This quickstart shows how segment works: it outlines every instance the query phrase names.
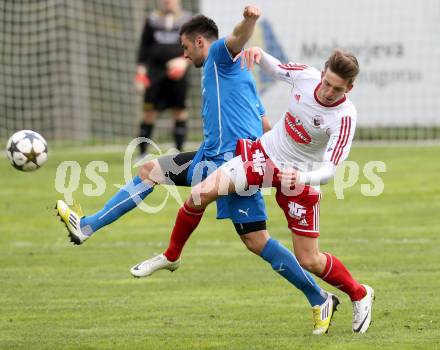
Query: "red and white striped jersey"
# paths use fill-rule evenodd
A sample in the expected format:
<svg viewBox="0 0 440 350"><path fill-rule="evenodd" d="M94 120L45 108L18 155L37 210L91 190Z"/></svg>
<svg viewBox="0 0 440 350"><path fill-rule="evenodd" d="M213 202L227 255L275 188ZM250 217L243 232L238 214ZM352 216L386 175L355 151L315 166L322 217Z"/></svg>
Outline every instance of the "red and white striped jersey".
<svg viewBox="0 0 440 350"><path fill-rule="evenodd" d="M291 166L304 173L315 171L326 165L334 168L346 159L349 153L355 130L357 113L355 107L346 95L340 100L332 105L323 105L317 98L316 94L321 82L321 73L317 69L300 64L280 64L278 60L264 52L261 62L262 68L276 78L292 85L291 97L288 108L283 118L276 123L272 130L264 134L261 138L262 147L280 170L287 166Z"/></svg>

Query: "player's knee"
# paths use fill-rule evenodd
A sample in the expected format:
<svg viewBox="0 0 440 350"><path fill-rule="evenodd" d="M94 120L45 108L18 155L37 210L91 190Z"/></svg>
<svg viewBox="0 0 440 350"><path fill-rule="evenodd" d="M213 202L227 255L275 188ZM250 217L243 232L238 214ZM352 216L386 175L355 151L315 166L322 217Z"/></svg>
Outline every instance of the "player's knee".
<svg viewBox="0 0 440 350"><path fill-rule="evenodd" d="M152 124L156 122L158 112L156 110L152 110L146 109L144 112L143 116L143 120L145 123Z"/></svg>
<svg viewBox="0 0 440 350"><path fill-rule="evenodd" d="M189 205L196 208L203 208L205 207L213 200L210 195L209 192L204 191L202 186L201 185L197 185L191 189L191 193L190 197L188 201Z"/></svg>
<svg viewBox="0 0 440 350"><path fill-rule="evenodd" d="M244 223L234 223L235 228L241 239L243 243L244 243L248 250L258 255L260 255L270 237L266 229L266 221L254 221L256 222Z"/></svg>
<svg viewBox="0 0 440 350"><path fill-rule="evenodd" d="M188 118L188 113L186 109L173 109L172 111L174 119L177 121L186 121Z"/></svg>
<svg viewBox="0 0 440 350"><path fill-rule="evenodd" d="M319 255L313 254L301 253L303 254L297 254L297 257L298 261L303 268L310 272L314 273L318 273L320 269L320 262Z"/></svg>
<svg viewBox="0 0 440 350"><path fill-rule="evenodd" d="M158 182L154 180L155 175L154 174L159 171L158 167L158 163L153 160L154 161L149 161L142 165L139 169L139 174L140 178L144 181L146 180L150 180L154 182Z"/></svg>
<svg viewBox="0 0 440 350"><path fill-rule="evenodd" d="M244 237L247 235L244 235L240 237L248 250L255 254L260 255L261 252L264 248L264 243L263 245L261 241L248 237Z"/></svg>

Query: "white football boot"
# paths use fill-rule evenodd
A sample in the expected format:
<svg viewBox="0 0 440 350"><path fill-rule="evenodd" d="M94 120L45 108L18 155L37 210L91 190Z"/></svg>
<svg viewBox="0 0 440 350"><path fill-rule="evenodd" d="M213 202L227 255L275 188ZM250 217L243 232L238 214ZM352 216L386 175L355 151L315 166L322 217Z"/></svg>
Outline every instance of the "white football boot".
<svg viewBox="0 0 440 350"><path fill-rule="evenodd" d="M134 266L130 269L130 273L135 277L144 277L149 276L155 272L159 270L166 269L172 272L176 270L180 265L180 259L172 262L168 260L164 254L160 254L150 259L144 261Z"/></svg>
<svg viewBox="0 0 440 350"><path fill-rule="evenodd" d="M365 333L368 329L371 323L372 317L372 308L373 302L375 298L373 288L367 285L363 285L365 288L367 293L365 297L358 301L353 301L353 319L352 328L353 332L358 333Z"/></svg>
<svg viewBox="0 0 440 350"><path fill-rule="evenodd" d="M328 332L334 312L337 311L337 307L340 303L339 299L334 295L330 293L326 293L328 294L326 301L321 305L317 305L312 308L313 314L314 323L314 327L313 334L316 335L320 335Z"/></svg>
<svg viewBox="0 0 440 350"><path fill-rule="evenodd" d="M70 209L66 203L62 200L58 200L56 205L56 209L62 221L65 225L68 231L70 239L74 244L79 245L83 243L87 239L90 237L82 232L80 226L80 220L83 215L81 215Z"/></svg>

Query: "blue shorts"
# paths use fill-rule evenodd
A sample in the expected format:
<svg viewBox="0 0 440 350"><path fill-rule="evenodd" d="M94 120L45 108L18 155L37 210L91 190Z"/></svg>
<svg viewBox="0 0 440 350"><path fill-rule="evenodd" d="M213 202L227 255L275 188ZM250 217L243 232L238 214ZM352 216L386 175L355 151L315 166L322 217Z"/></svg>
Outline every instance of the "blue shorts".
<svg viewBox="0 0 440 350"><path fill-rule="evenodd" d="M241 196L236 193L221 197L216 200L217 208L217 219L223 219L230 218L232 222L237 224L268 220L265 208L265 204L260 189L257 192L250 196ZM204 153L204 145L202 144L193 159L187 173L187 181L189 186L193 186L202 181L211 173L227 161L233 158L235 154L232 152L219 155L211 158L207 158Z"/></svg>

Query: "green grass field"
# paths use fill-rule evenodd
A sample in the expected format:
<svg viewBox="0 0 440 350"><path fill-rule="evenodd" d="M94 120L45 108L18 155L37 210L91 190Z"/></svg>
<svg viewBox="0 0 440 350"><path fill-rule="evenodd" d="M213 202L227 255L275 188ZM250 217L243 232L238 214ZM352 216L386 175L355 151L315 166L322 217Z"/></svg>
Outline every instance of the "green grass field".
<svg viewBox="0 0 440 350"><path fill-rule="evenodd" d="M215 221L214 208L210 208L184 251L182 267L174 273L162 271L147 279L133 279L128 269L136 263L164 250L179 205L172 199L159 214L149 215L137 209L97 234L82 246L72 246L68 241L65 230L52 210L56 200L63 197L54 190L55 169L62 160L76 160L83 166L80 187L74 194L87 214L97 210L116 189L113 185L124 183L121 153L90 153L70 151L53 151L47 164L36 173L21 173L10 167L5 159L0 159L0 349L303 349L438 349L440 336L440 277L439 230L440 194L438 182L440 170L440 146L356 147L349 158L362 166L371 159L386 162L387 172L381 175L385 185L384 193L378 197L366 197L361 194L361 184L369 182L362 176L356 185L345 191L345 200L336 200L331 184L324 187L324 196L321 208L321 250L330 251L343 260L357 278L375 288L374 323L366 335L351 334L351 304L348 298L336 290L342 301L328 335L316 338L311 335L311 312L305 298L272 270L266 263L246 250L229 221ZM110 167L103 175L108 187L101 197L85 197L81 185L91 182L84 176L84 167L92 160L105 160ZM268 196L269 230L274 237L291 248L290 235L283 216L272 196ZM159 203L166 192L158 187L148 199L148 203ZM322 286L335 291L323 282Z"/></svg>

